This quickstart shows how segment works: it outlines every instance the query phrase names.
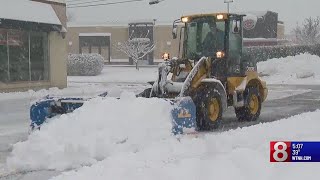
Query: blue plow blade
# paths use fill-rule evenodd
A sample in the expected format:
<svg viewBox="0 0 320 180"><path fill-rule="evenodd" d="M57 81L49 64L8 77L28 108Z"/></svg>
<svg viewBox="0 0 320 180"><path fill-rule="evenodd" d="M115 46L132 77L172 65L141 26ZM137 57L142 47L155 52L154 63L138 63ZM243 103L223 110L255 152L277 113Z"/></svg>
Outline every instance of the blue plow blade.
<svg viewBox="0 0 320 180"><path fill-rule="evenodd" d="M40 126L49 118L51 118L60 114L64 114L73 112L76 109L80 108L88 99L80 98L56 98L48 96L38 101L31 106L30 111L30 115L31 123L30 127L33 131L35 128L40 129ZM181 97L170 101L174 107L171 112L172 120L172 132L174 135L194 133L196 132L196 108L194 103L191 97Z"/></svg>
<svg viewBox="0 0 320 180"><path fill-rule="evenodd" d="M196 131L196 107L191 97L180 97L172 101L174 107L171 113L172 113L173 122L172 133L175 135L184 134L195 133Z"/></svg>
<svg viewBox="0 0 320 180"><path fill-rule="evenodd" d="M91 98L64 98L50 97L49 95L44 98L31 105L30 110L30 116L31 122L30 126L31 130L35 130L33 129L36 128L40 129L40 126L47 120L45 119L51 118L60 114L64 114L73 112L74 110L79 108L83 105L85 101L89 100ZM100 97L105 97L108 95L108 91L98 95Z"/></svg>
<svg viewBox="0 0 320 180"><path fill-rule="evenodd" d="M72 112L76 109L80 108L84 103L87 99L79 98L61 98L57 99L48 96L38 101L31 106L30 110L30 114L31 124L30 126L32 130L37 127L38 128L45 122L47 118L51 118L55 116L60 114L64 114Z"/></svg>

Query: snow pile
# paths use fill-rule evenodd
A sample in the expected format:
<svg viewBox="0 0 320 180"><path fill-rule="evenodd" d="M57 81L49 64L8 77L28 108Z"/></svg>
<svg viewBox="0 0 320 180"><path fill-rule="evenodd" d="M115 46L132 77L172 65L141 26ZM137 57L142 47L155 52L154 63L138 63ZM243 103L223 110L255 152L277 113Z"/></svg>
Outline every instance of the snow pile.
<svg viewBox="0 0 320 180"><path fill-rule="evenodd" d="M169 102L159 99L150 99L136 98L134 94L128 93L122 93L120 100L113 98L107 98L105 99L97 98L85 103L83 107L71 114L63 115L54 119L42 127L41 131L35 133L29 136L27 141L15 144L11 155L7 160L8 168L18 170L34 170L47 169L62 170L78 168L84 165L91 165L106 158L115 156L123 151L125 154L136 153L153 143L160 142L166 138L171 138L171 107Z"/></svg>
<svg viewBox="0 0 320 180"><path fill-rule="evenodd" d="M0 93L0 101L12 100L17 99L28 99L33 100L42 98L48 95L53 96L79 97L77 96L84 97L93 97L98 95L104 92L108 91L118 93L114 96L119 96L120 88L112 85L106 87L106 86L98 84L92 84L84 83L77 86L70 87L63 89L59 89L55 87L47 89L42 89L37 91L31 90L29 90L25 92L16 92L4 93ZM127 87L127 89L132 89L132 87ZM143 88L142 86L139 90Z"/></svg>
<svg viewBox="0 0 320 180"><path fill-rule="evenodd" d="M261 62L258 63L258 70L261 76L270 84L276 84L280 83L291 84L307 84L320 83L320 57L315 55L305 54L301 54L296 56L291 56L284 58L275 59L271 59L267 61Z"/></svg>
<svg viewBox="0 0 320 180"><path fill-rule="evenodd" d="M205 134L201 134L196 138L186 136L181 138L180 141L170 138L157 141L135 152L130 151L126 152L119 152L96 164L90 167L84 167L79 170L75 171L66 172L52 180L78 180L93 179L97 180L112 179L120 180L133 179L148 179L161 180L165 179L172 180L177 179L192 180L196 179L207 180L214 178L228 180L240 180L257 179L261 180L280 179L297 179L316 178L320 164L309 163L295 164L279 163L271 164L269 161L269 142L274 140L301 141L313 141L319 138L319 121L320 111L307 113L276 122L258 125L229 131L218 134L211 133ZM142 140L140 143L145 144Z"/></svg>
<svg viewBox="0 0 320 180"><path fill-rule="evenodd" d="M68 57L67 71L69 76L95 76L100 74L103 69L104 65L104 58L99 54L70 54Z"/></svg>
<svg viewBox="0 0 320 180"><path fill-rule="evenodd" d="M78 169L63 173L53 180L112 179L124 180L129 179L184 179L188 180L199 179L212 179L212 177L229 180L234 179L244 180L251 179L267 180L272 179L285 179L316 178L315 173L320 168L320 164L309 164L305 163L297 165L284 163L274 164L269 163L269 142L275 140L300 141L313 141L320 137L319 127L320 123L319 119L320 111L300 115L271 123L261 124L220 133L206 133L195 136L183 136L178 140L170 135L171 126L169 117L170 109L167 102L159 99L144 99L136 98L131 94L122 94L121 100L111 98L107 99L95 99L85 104L83 108L78 109L72 114L62 116L52 121L39 132L32 134L26 142L21 142L14 145L11 157L6 161L9 167L16 170L51 169L59 170ZM87 167L83 165L93 165Z"/></svg>

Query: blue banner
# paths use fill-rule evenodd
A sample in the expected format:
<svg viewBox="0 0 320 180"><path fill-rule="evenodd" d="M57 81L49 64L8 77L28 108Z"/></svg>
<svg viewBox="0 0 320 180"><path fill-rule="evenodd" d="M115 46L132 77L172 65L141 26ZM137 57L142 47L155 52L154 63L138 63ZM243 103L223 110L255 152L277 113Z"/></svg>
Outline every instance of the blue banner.
<svg viewBox="0 0 320 180"><path fill-rule="evenodd" d="M291 162L320 162L320 142L291 142Z"/></svg>

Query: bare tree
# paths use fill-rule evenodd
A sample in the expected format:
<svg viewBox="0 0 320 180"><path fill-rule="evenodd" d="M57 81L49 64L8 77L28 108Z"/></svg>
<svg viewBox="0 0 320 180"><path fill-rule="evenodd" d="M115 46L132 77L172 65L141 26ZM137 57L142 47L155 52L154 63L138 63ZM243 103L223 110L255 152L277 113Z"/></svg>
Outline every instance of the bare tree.
<svg viewBox="0 0 320 180"><path fill-rule="evenodd" d="M129 57L132 58L136 65L136 69L140 69L138 67L138 61L154 50L155 46L148 37L147 39L147 34L144 38L140 37L141 38L134 38L130 39L130 38L126 41L122 43L120 42L119 41L116 47L117 49L118 50L124 53Z"/></svg>
<svg viewBox="0 0 320 180"><path fill-rule="evenodd" d="M308 17L310 18L306 18L303 23L302 26L298 25L297 26L293 31L293 32L295 35L298 42L302 44L314 44L319 43L320 37L320 17L315 17L317 18Z"/></svg>

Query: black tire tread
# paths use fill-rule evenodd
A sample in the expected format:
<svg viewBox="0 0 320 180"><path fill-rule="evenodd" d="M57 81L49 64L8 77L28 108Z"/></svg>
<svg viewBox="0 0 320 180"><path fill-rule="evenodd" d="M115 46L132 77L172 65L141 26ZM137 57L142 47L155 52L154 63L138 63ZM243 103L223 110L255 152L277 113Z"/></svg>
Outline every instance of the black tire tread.
<svg viewBox="0 0 320 180"><path fill-rule="evenodd" d="M245 107L235 108L236 117L237 117L239 121L255 121L259 118L261 111L262 102L261 97L259 91L257 87L250 86L249 88L248 86L244 93ZM251 94L255 94L258 98L259 102L259 107L258 112L254 115L251 114L250 111L249 107L246 105L248 105L247 101L248 101Z"/></svg>
<svg viewBox="0 0 320 180"><path fill-rule="evenodd" d="M223 111L220 93L216 90L212 88L208 87L205 87L203 90L199 91L196 95L195 101L197 113L197 125L200 131L208 131L219 128L220 123L221 125ZM210 98L211 98L213 97L217 98L218 101L220 105L220 110L218 118L214 123L209 119L208 115L207 106L209 102Z"/></svg>

